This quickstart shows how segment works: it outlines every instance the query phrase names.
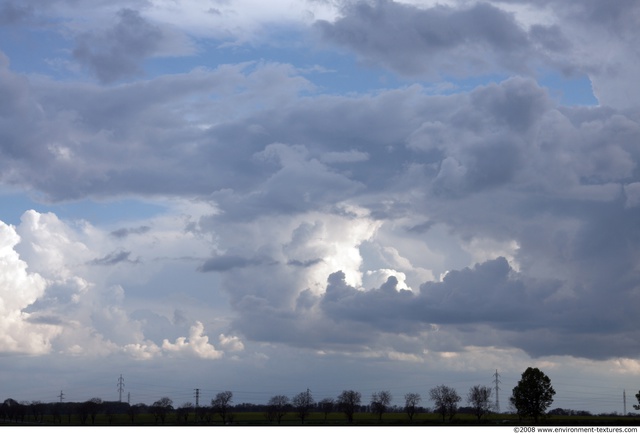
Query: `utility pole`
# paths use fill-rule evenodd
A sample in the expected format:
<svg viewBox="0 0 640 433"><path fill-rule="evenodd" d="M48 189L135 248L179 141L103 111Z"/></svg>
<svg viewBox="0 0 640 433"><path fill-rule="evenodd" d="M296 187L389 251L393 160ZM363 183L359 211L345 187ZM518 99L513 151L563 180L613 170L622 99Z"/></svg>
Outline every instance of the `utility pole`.
<svg viewBox="0 0 640 433"><path fill-rule="evenodd" d="M125 385L124 384L124 380L121 374L118 380L118 386L119 398L119 402L122 402L122 394L124 390Z"/></svg>
<svg viewBox="0 0 640 433"><path fill-rule="evenodd" d="M62 391L61 389L59 397L60 401L61 404L64 398L64 395Z"/></svg>
<svg viewBox="0 0 640 433"><path fill-rule="evenodd" d="M196 410L199 406L200 389L198 388L195 389L196 408Z"/></svg>
<svg viewBox="0 0 640 433"><path fill-rule="evenodd" d="M627 414L626 397L626 389L623 389L623 415L626 416Z"/></svg>
<svg viewBox="0 0 640 433"><path fill-rule="evenodd" d="M496 371L494 375L495 379L494 381L495 383L495 391L496 401L495 403L496 413L500 413L499 392L500 389L499 386L500 381L498 372L497 368Z"/></svg>

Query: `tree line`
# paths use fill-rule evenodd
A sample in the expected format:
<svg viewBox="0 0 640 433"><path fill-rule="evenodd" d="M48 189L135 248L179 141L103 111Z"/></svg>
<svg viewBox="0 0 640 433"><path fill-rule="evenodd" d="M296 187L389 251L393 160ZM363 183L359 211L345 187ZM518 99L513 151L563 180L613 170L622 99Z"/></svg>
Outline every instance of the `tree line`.
<svg viewBox="0 0 640 433"><path fill-rule="evenodd" d="M264 405L242 404L233 405L233 393L229 391L220 392L211 400L210 405L196 406L189 402L177 407L169 397L162 397L150 405L103 401L97 397L78 403L66 403L18 402L12 399L6 399L0 407L0 419L10 422L43 422L46 413L54 423L70 423L74 414L81 424L94 424L99 413L104 414L109 425L114 423L116 415L126 415L131 424L135 424L137 417L143 414L151 415L156 424L166 424L170 413L177 424L195 423L206 424L217 422L224 424L233 423L237 412L263 412L267 422L280 424L286 415L293 412L303 425L312 412L322 413L326 422L328 415L334 412L342 413L347 423L353 423L355 412L369 412L375 414L381 423L386 412L403 410L411 423L416 414L429 410L420 406L423 397L418 393L405 393L402 406L392 406L393 397L390 391L383 390L372 393L367 403L360 392L353 390L344 390L335 398L324 398L316 403L311 392L307 389L290 398L284 395L274 395ZM445 385L439 385L429 390L428 397L433 403L433 412L439 414L443 422L451 421L460 409L473 413L479 422L495 408L492 402L492 388L481 385L472 386L466 396L467 408L458 408L462 398L455 389ZM532 418L536 423L552 402L555 393L547 376L536 368L528 368L514 389L510 401L520 418Z"/></svg>

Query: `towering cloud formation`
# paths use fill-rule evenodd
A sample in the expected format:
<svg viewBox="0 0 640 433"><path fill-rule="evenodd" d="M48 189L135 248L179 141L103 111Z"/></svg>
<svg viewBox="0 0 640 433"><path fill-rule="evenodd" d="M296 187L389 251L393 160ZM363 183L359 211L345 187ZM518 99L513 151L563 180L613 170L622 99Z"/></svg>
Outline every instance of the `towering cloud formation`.
<svg viewBox="0 0 640 433"><path fill-rule="evenodd" d="M40 275L28 271L26 262L22 261L13 247L21 240L14 228L0 221L0 352L6 353L46 354L51 350L51 338L58 334L58 329L51 325L35 323L31 320L31 315L22 311L43 295L46 287L46 282Z"/></svg>

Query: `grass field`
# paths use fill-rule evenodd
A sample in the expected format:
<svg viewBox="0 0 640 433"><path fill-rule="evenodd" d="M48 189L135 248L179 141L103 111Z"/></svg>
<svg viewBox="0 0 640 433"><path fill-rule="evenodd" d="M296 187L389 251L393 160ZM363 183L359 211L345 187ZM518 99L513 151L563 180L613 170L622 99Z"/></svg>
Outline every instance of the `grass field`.
<svg viewBox="0 0 640 433"><path fill-rule="evenodd" d="M409 422L408 416L403 413L388 413L384 414L380 423L376 414L368 413L355 413L353 425L385 425L389 426L412 425L517 425L526 425L532 422L520 421L516 415L502 414L492 414L478 423L475 417L469 414L457 414L451 422L447 421L443 423L440 415L431 413L421 413L414 416L413 421ZM540 421L538 425L544 424L551 425L636 425L640 424L640 418L635 417L593 416L554 416ZM277 422L270 423L263 412L239 412L233 414L233 424L248 426L277 425ZM304 423L309 426L328 425L348 425L344 414L336 412L330 414L326 417L321 413L311 413ZM94 425L132 425L130 418L125 414L117 414L111 417L111 424L105 414L98 414ZM156 420L152 414L142 413L135 416L133 425L156 425ZM301 425L300 419L293 413L289 413L283 417L281 425ZM62 417L62 425L81 425L79 416L72 415L70 421L66 415ZM169 413L165 420L165 425L178 425L175 413ZM190 414L187 421L187 425L204 425L196 421L195 414ZM53 416L45 415L41 425L53 425ZM212 421L206 425L221 425L220 417L214 417ZM31 418L25 420L24 424L35 424ZM15 423L9 423L0 421L0 425L15 425ZM90 418L85 425L92 425Z"/></svg>

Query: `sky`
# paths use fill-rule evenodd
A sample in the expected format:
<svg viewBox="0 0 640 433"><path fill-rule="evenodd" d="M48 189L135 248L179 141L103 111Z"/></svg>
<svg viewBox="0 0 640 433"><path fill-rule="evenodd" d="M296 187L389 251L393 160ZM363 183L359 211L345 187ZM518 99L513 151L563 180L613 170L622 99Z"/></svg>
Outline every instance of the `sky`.
<svg viewBox="0 0 640 433"><path fill-rule="evenodd" d="M427 407L429 389L445 383L464 397L472 385L494 386L495 372L500 374L500 410L508 410L508 397L527 366L538 367L549 376L557 394L552 407L622 413L624 389L629 411L640 386L640 93L640 4L634 0L487 0L230 0L0 0L0 399L64 401L118 400L118 376L125 378L123 400L148 403L169 395L177 405L193 400L197 388L204 403L225 389L234 392L234 402L265 403L273 394L292 396L309 388L317 401L351 388L362 393L365 404L374 391L390 390L395 404L403 405L405 393L420 392Z"/></svg>

